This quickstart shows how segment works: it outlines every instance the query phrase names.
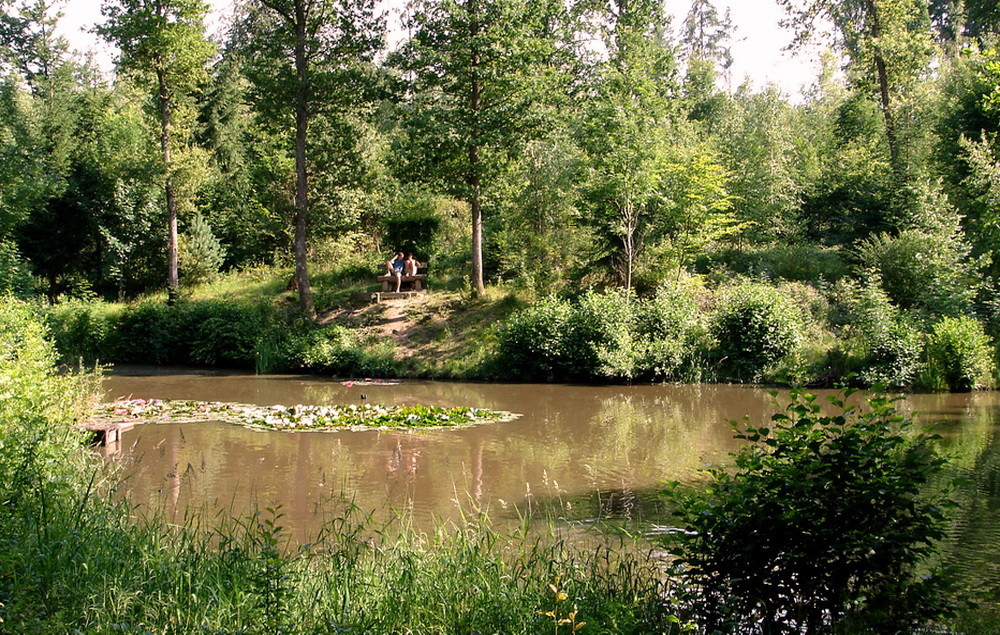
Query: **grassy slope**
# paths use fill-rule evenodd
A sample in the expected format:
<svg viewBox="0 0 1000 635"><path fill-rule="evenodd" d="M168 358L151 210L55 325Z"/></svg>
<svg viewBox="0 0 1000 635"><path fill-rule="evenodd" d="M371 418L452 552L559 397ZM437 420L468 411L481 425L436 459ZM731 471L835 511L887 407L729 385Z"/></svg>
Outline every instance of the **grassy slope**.
<svg viewBox="0 0 1000 635"><path fill-rule="evenodd" d="M322 324L337 324L356 330L365 338L385 339L394 344L401 375L413 377L462 378L482 375L487 354L495 338L494 325L529 302L526 294L501 287L490 287L482 297L473 297L460 278L429 279L430 293L417 298L374 303L366 298L380 289L374 275L367 279L357 277L356 270L315 270L312 277L315 304ZM185 297L194 301L265 302L293 311L297 302L297 293L286 288L293 272L289 269L258 268L224 275L213 282L185 289ZM153 299L166 299L165 293L153 295Z"/></svg>

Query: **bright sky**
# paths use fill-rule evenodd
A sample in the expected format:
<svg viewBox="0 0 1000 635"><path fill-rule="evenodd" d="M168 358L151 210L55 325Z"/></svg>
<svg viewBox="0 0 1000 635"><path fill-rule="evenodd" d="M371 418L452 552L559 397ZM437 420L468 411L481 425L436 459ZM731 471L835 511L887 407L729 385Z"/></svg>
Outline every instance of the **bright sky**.
<svg viewBox="0 0 1000 635"><path fill-rule="evenodd" d="M757 89L774 82L793 99L814 81L818 74L819 57L814 50L796 55L782 50L792 38L778 24L783 12L774 0L716 0L716 5L721 14L729 7L736 28L735 41L731 43L734 60L731 76L732 86L737 86L748 77ZM64 34L74 48L82 52L94 49L98 62L109 71L113 65L114 51L88 31L103 20L100 12L101 0L65 0L61 25ZM208 0L213 8L208 31L214 31L232 7L232 0ZM668 11L674 16L673 24L676 28L680 26L690 6L690 0L664 0ZM384 6L395 7L401 5L401 0L383 0ZM394 20L397 12L390 12L390 25Z"/></svg>

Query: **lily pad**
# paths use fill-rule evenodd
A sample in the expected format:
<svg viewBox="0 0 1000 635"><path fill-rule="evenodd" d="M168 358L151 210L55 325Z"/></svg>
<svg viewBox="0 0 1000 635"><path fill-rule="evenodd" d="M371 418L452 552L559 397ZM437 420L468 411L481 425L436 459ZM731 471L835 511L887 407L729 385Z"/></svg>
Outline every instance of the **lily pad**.
<svg viewBox="0 0 1000 635"><path fill-rule="evenodd" d="M447 408L423 405L386 406L371 403L323 406L319 405L265 406L225 402L131 399L96 405L92 420L96 422L127 423L174 423L208 421L222 421L259 429L290 431L318 431L376 429L418 429L458 427L511 420L519 416L513 413L466 407Z"/></svg>

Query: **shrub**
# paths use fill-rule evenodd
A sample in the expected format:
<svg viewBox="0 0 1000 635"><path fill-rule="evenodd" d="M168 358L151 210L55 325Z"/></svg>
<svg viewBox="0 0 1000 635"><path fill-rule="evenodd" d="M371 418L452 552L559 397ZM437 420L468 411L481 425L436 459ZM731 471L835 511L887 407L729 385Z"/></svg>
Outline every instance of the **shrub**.
<svg viewBox="0 0 1000 635"><path fill-rule="evenodd" d="M770 278L792 281L816 283L823 281L832 282L845 277L848 273L848 267L837 250L809 244L795 244L793 245L776 245L762 253L761 264L762 272Z"/></svg>
<svg viewBox="0 0 1000 635"><path fill-rule="evenodd" d="M126 363L149 364L176 364L185 362L185 356L181 354L184 338L189 334L180 328L177 311L158 301L145 301L137 304L127 306L119 318L119 332L121 344L113 361Z"/></svg>
<svg viewBox="0 0 1000 635"><path fill-rule="evenodd" d="M774 280L784 280L817 284L822 281L833 282L848 275L849 269L838 249L811 244L775 244L761 248L719 249L707 253L700 257L696 265L699 271L706 274L713 273L715 277L725 280L733 274L758 277Z"/></svg>
<svg viewBox="0 0 1000 635"><path fill-rule="evenodd" d="M965 242L960 229L950 232L945 230L931 231L913 229L904 231L896 236L881 234L864 241L858 249L859 259L864 267L876 272L885 291L896 305L905 309L918 309L934 315L958 316L969 312L981 283L977 263L968 259L970 248Z"/></svg>
<svg viewBox="0 0 1000 635"><path fill-rule="evenodd" d="M707 346L707 329L697 289L682 282L661 286L653 296L639 303L636 309L636 322L637 336L635 340L640 374L651 379L672 380L696 380L700 372L699 362Z"/></svg>
<svg viewBox="0 0 1000 635"><path fill-rule="evenodd" d="M254 368L257 345L263 336L265 313L262 307L256 305L201 301L180 304L176 307L178 327L185 336L177 354L185 363L247 368ZM170 311L170 307L164 307L164 311Z"/></svg>
<svg viewBox="0 0 1000 635"><path fill-rule="evenodd" d="M634 311L637 300L631 292L616 290L600 293L590 290L580 297L574 307L569 324L566 352L570 357L566 362L568 376L577 378L598 377L617 379L633 379L637 370L637 349L634 334Z"/></svg>
<svg viewBox="0 0 1000 635"><path fill-rule="evenodd" d="M721 359L720 366L724 375L739 380L759 380L780 361L794 352L800 345L803 328L803 321L800 309L774 287L758 283L743 283L723 291L719 308L713 319L712 331L717 340L717 357Z"/></svg>
<svg viewBox="0 0 1000 635"><path fill-rule="evenodd" d="M905 313L891 303L887 294L880 286L876 276L863 285L844 283L834 292L838 299L834 320L841 325L841 350L845 365L840 371L846 375L855 375L864 384L899 388L912 386L922 368L923 337L921 333Z"/></svg>
<svg viewBox="0 0 1000 635"><path fill-rule="evenodd" d="M121 306L96 302L74 301L65 301L51 307L47 315L47 321L52 340L62 359L70 363L82 362L88 364L118 361L118 352L121 345L121 338L118 327L122 311Z"/></svg>
<svg viewBox="0 0 1000 635"><path fill-rule="evenodd" d="M498 329L498 358L511 375L520 377L526 380L544 380L551 381L571 371L573 361L569 351L569 329L574 310L569 302L554 296L549 296L511 316Z"/></svg>
<svg viewBox="0 0 1000 635"><path fill-rule="evenodd" d="M791 404L767 425L732 422L735 437L747 444L734 454L736 473L720 467L708 470L713 482L709 488L686 493L676 488L671 492L687 530L673 534L669 548L678 559L678 574L683 581L678 597L708 632L906 632L954 610L949 581L939 572L924 572L925 561L934 553L934 543L945 535L944 509L950 501L925 499L921 490L945 463L937 454L928 433L912 433L885 398L871 398L865 415L845 408L842 400L832 399L842 414L823 416L815 396L793 390Z"/></svg>
<svg viewBox="0 0 1000 635"><path fill-rule="evenodd" d="M355 332L337 325L319 326L302 320L293 324L283 324L289 334L280 345L281 364L285 370L296 370L343 376L393 377L398 369L391 343L371 340L365 341Z"/></svg>
<svg viewBox="0 0 1000 635"><path fill-rule="evenodd" d="M78 449L84 434L73 424L86 412L91 385L84 377L68 374L57 374L54 369L56 355L40 312L34 306L8 295L0 295L0 384L3 395L0 399L0 528L7 529L10 518L22 504L35 505L34 513L44 519L46 497L58 493L70 493L76 489L76 469L84 464ZM7 559L0 529L0 560L2 564L0 579L8 579ZM0 602L0 617L4 614Z"/></svg>
<svg viewBox="0 0 1000 635"><path fill-rule="evenodd" d="M969 317L952 318L946 317L935 324L929 336L927 350L931 382L935 387L944 388L954 391L967 391L990 386L995 368L992 343L979 322Z"/></svg>
<svg viewBox="0 0 1000 635"><path fill-rule="evenodd" d="M393 215L385 217L381 221L384 232L384 243L393 251L413 252L419 260L425 261L433 252L435 241L441 222L439 215L428 205L414 207L406 211Z"/></svg>
<svg viewBox="0 0 1000 635"><path fill-rule="evenodd" d="M32 281L29 266L21 257L15 244L4 240L0 240L0 294L10 294L15 297L24 298L30 294L32 286Z"/></svg>
<svg viewBox="0 0 1000 635"><path fill-rule="evenodd" d="M178 364L217 365L248 368L254 366L259 342L264 338L268 312L266 306L246 303L200 301L183 302L172 307L160 302L147 301L125 307L97 302L70 301L58 304L49 310L48 319L56 346L65 361L134 363L141 364Z"/></svg>

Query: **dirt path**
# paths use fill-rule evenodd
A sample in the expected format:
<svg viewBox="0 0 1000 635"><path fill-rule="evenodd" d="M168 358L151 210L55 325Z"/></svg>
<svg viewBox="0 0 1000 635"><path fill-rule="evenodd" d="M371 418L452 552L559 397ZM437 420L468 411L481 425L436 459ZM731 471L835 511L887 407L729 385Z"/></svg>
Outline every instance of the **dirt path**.
<svg viewBox="0 0 1000 635"><path fill-rule="evenodd" d="M380 322L377 326L381 335L389 337L398 343L405 333L412 328L413 322L408 318L406 310L408 306L411 306L413 301L408 299L394 299L381 301L384 309Z"/></svg>
<svg viewBox="0 0 1000 635"><path fill-rule="evenodd" d="M378 303L368 304L361 307L336 309L323 316L319 321L323 324L338 323L363 327L368 333L391 340L398 346L401 357L408 357L416 353L416 348L412 345L411 336L418 329L420 320L415 318L428 308L429 303L426 298L405 298L384 300Z"/></svg>

